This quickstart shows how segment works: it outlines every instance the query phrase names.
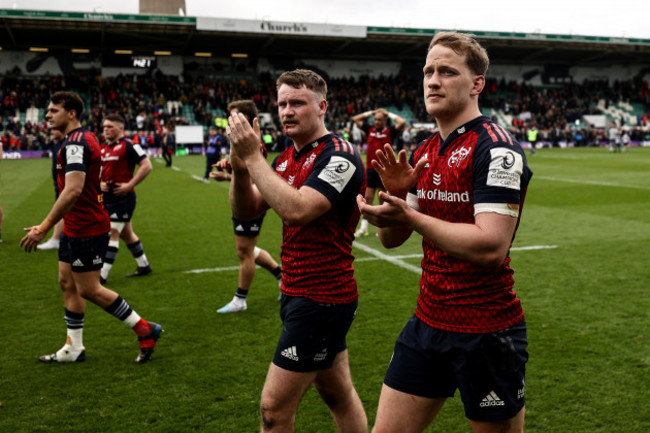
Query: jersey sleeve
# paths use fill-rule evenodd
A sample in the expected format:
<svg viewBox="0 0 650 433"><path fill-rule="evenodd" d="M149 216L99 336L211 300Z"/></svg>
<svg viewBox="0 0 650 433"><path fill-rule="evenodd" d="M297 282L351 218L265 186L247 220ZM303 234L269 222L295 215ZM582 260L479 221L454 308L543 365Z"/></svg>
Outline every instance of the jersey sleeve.
<svg viewBox="0 0 650 433"><path fill-rule="evenodd" d="M333 207L343 201L349 200L351 195L354 199L362 186L365 176L361 159L354 146L343 140L337 140L337 145L328 147L319 154L314 163L314 169L303 185L311 187L327 197Z"/></svg>
<svg viewBox="0 0 650 433"><path fill-rule="evenodd" d="M130 140L125 140L126 146L126 152L129 163L136 164L140 162L146 158L146 153L139 144L135 144Z"/></svg>
<svg viewBox="0 0 650 433"><path fill-rule="evenodd" d="M479 136L473 162L474 188L474 204L489 203L499 203L519 205L532 173L527 165L525 155L518 142L504 129L494 123L485 123L480 127L484 130Z"/></svg>
<svg viewBox="0 0 650 433"><path fill-rule="evenodd" d="M88 144L85 139L84 134L80 132L75 132L70 135L63 150L63 155L65 159L65 170L66 174L72 172L82 172L86 173L91 160L92 152Z"/></svg>

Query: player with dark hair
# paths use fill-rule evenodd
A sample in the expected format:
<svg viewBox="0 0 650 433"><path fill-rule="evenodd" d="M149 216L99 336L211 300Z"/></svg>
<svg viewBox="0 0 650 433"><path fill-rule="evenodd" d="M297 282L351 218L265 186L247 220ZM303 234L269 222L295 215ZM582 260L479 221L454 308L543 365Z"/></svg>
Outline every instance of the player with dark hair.
<svg viewBox="0 0 650 433"><path fill-rule="evenodd" d="M162 330L160 325L141 318L120 295L102 286L99 280L99 274L108 243L110 220L102 204L102 194L100 190L100 174L101 170L100 147L95 136L81 127L80 120L85 105L79 95L71 92L57 92L52 95L46 114L50 128L60 130L65 136L57 161L60 195L48 215L41 224L24 229L28 232L19 244L27 252L32 252L47 233L60 219L64 218L64 228L59 247L59 280L63 293L65 312L64 319L67 325L67 339L63 347L54 354L41 356L40 361L48 363L80 362L85 360L85 350L82 339L86 299L91 301L132 328L138 337L140 351L134 362L141 363L149 361Z"/></svg>
<svg viewBox="0 0 650 433"><path fill-rule="evenodd" d="M247 309L247 297L255 272L256 264L264 268L273 274L280 283L281 279L281 267L266 250L257 247L257 243L266 212L252 220L242 220L232 217L237 252L240 264L239 268L238 285L235 295L229 303L217 310L218 313L230 313L242 311ZM230 159L223 159L216 164L221 169L226 171L217 171L210 173L210 177L218 181L231 181L232 165L236 165L238 170L245 170L245 164L232 151ZM258 116L257 108L252 100L238 100L230 103L227 108L229 114L243 113L249 123ZM266 158L268 154L263 143L260 139L260 148Z"/></svg>
<svg viewBox="0 0 650 433"><path fill-rule="evenodd" d="M297 409L304 393L313 384L327 404L339 431L367 433L367 419L361 402L352 382L349 365L346 336L356 312L358 295L351 250L360 210L355 206L355 195L365 193L365 179L362 162L356 147L326 129L324 120L327 109L327 84L323 78L310 70L296 70L284 73L277 79L278 113L285 132L295 143L277 157L271 168L259 150L260 132L258 118L250 126L243 113L231 114L227 131L234 151L245 163L246 170L234 168L231 189L231 204L235 217L242 219L254 218L272 207L283 221L281 304L283 327L273 360L268 371L261 399L261 431L293 431Z"/></svg>
<svg viewBox="0 0 650 433"><path fill-rule="evenodd" d="M371 207L360 195L357 200L362 214L378 228L379 240L388 248L400 246L415 231L421 235L424 254L419 296L415 312L398 337L382 388L374 432L419 432L425 430L448 399L459 389L469 423L475 432L523 432L525 405L525 365L528 359L526 328L521 304L514 291L509 252L520 219L526 191L532 174L520 144L504 129L480 113L478 98L485 85L485 77L489 64L488 52L470 35L443 31L436 35L430 44L424 68L423 88L427 112L435 118L439 131L418 145L408 163L405 150L397 158L388 144L373 163L387 188L387 193L379 193L385 203Z"/></svg>
<svg viewBox="0 0 650 433"><path fill-rule="evenodd" d="M149 263L140 240L133 230L132 221L137 199L134 187L144 180L152 170L152 164L142 147L125 137L124 130L125 121L123 117L117 114L109 114L104 118L103 127L104 136L106 143L102 145L101 151L102 167L102 176L101 189L104 194L104 205L109 215L111 222L111 233L103 266L100 273L101 284L105 284L119 250L119 238L123 240L137 263L137 269L126 277L134 277L147 275L151 273L152 269ZM135 165L140 166L135 173Z"/></svg>
<svg viewBox="0 0 650 433"><path fill-rule="evenodd" d="M377 150L381 150L385 144L393 144L394 139L398 138L398 133L403 130L406 123L405 119L393 113L388 112L386 109L382 108L361 113L351 118L366 135L367 139L366 166L367 186L365 197L366 201L372 205L376 192L385 191L382 181L372 165L372 161L376 159L376 154ZM356 238L368 235L368 223L366 219L362 217L359 228L355 233ZM374 115L374 121L372 126L369 124L367 119ZM389 118L395 124L388 125Z"/></svg>

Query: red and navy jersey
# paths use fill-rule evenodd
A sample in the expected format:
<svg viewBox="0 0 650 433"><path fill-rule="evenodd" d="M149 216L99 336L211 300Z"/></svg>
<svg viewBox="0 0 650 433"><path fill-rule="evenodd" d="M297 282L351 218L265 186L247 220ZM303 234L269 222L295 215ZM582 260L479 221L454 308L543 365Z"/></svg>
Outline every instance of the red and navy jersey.
<svg viewBox="0 0 650 433"><path fill-rule="evenodd" d="M352 302L358 298L357 286L352 265L354 258L351 251L355 228L360 217L355 196L365 194L366 180L361 159L356 147L334 134L329 134L305 146L299 153L293 145L277 157L273 164L276 173L297 189L308 186L320 192L332 202L330 210L304 226L283 226L282 258L282 294L307 298L317 302L341 304Z"/></svg>
<svg viewBox="0 0 650 433"><path fill-rule="evenodd" d="M130 181L133 177L135 165L146 158L146 154L139 144L135 144L129 139L123 137L112 143L106 143L101 146L102 176L102 181L109 182L125 183Z"/></svg>
<svg viewBox="0 0 650 433"><path fill-rule="evenodd" d="M393 140L397 134L397 129L393 126L387 126L380 130L378 130L366 122L363 125L362 129L367 135L366 168L375 170L371 164L372 161L377 159L376 154L376 150L383 150L386 143L393 145Z"/></svg>
<svg viewBox="0 0 650 433"><path fill-rule="evenodd" d="M419 212L449 222L474 224L475 206L501 204L518 205L517 220L518 224L528 183L532 175L520 145L508 132L486 117L481 116L458 128L442 143L439 132L422 142L411 156L411 165L424 157L428 161L411 193L417 195ZM521 322L524 318L520 302L513 290L514 281L509 254L498 269L481 267L447 254L425 237L422 242L424 254L416 316L432 327L449 331L471 333L497 331Z"/></svg>
<svg viewBox="0 0 650 433"><path fill-rule="evenodd" d="M70 211L64 217L64 235L74 238L95 236L108 233L110 229L110 221L102 203L102 193L100 189L101 162L100 151L100 146L95 136L83 128L78 128L69 133L65 138L61 146L57 159L57 181L59 189L62 193L65 187L66 174L72 172L84 172L86 176L82 192Z"/></svg>

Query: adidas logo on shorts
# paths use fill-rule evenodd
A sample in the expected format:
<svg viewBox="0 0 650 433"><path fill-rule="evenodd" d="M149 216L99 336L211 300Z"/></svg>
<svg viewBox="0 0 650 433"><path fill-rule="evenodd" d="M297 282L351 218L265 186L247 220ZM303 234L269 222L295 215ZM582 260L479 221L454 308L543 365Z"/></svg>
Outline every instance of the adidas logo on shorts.
<svg viewBox="0 0 650 433"><path fill-rule="evenodd" d="M487 396L483 398L479 406L483 408L487 407L500 406L504 406L505 402L500 399L494 391L491 391Z"/></svg>
<svg viewBox="0 0 650 433"><path fill-rule="evenodd" d="M281 352L281 355L285 357L294 361L299 361L299 357L297 355L296 345L285 349Z"/></svg>
<svg viewBox="0 0 650 433"><path fill-rule="evenodd" d="M80 259L76 259L72 264L72 266L79 267L83 267L84 265L84 264Z"/></svg>

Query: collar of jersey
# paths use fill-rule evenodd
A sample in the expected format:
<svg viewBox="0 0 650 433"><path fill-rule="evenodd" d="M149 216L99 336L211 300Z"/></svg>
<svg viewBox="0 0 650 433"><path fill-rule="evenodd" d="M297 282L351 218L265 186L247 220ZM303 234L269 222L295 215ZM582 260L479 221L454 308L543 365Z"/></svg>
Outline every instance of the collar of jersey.
<svg viewBox="0 0 650 433"><path fill-rule="evenodd" d="M296 151L296 153L295 158L298 159L304 155L310 152L317 147L320 143L324 142L326 137L327 137L333 134L332 133L328 133L309 144L303 147L300 151ZM296 149L294 145L294 150Z"/></svg>
<svg viewBox="0 0 650 433"><path fill-rule="evenodd" d="M479 116L466 123L455 128L453 132L449 135L445 141L440 143L440 155L444 154L447 147L459 136L466 133L474 128L478 124L485 121L489 120L489 118L485 116Z"/></svg>

